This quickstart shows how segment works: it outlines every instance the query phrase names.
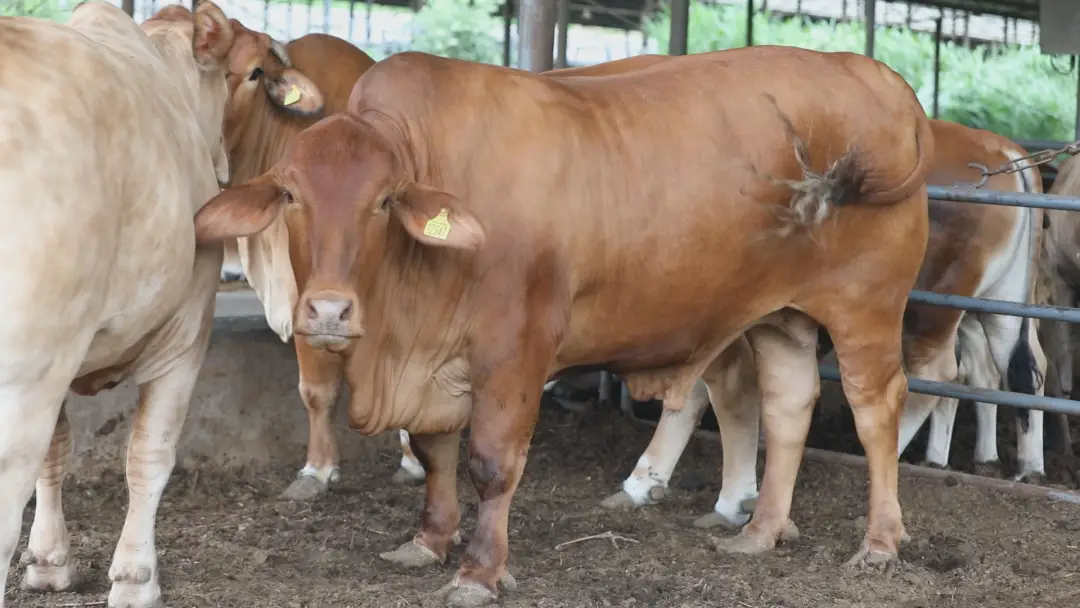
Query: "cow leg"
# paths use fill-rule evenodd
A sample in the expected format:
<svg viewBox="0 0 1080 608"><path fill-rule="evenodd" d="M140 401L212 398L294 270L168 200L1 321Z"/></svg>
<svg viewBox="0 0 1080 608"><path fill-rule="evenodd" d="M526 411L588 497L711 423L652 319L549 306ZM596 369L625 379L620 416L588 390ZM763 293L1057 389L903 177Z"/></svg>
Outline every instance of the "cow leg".
<svg viewBox="0 0 1080 608"><path fill-rule="evenodd" d="M76 573L73 562L70 558L70 542L62 506L62 485L68 471L72 454L72 444L69 424L66 414L66 407L62 405L47 454L36 484L36 497L35 512L27 549L23 554L20 561L26 568L23 584L25 588L43 591L49 590L62 591L71 587Z"/></svg>
<svg viewBox="0 0 1080 608"><path fill-rule="evenodd" d="M957 334L960 353L956 376L956 381L973 386L987 388L997 387L996 372L992 366L983 328L974 315L964 315L961 320ZM951 450L951 442L955 427L955 418L960 400L949 398L938 398L938 402L931 412L929 437L926 448L924 464L947 469ZM926 371L933 376L939 375L946 376L952 371L942 364L941 368L934 368ZM919 407L913 404L912 409Z"/></svg>
<svg viewBox="0 0 1080 608"><path fill-rule="evenodd" d="M611 509L629 509L659 502L666 494L668 483L675 467L709 402L709 393L704 383L698 382L694 386L684 408L680 410L664 410L649 445L639 458L633 472L622 482L622 490L604 500L601 506Z"/></svg>
<svg viewBox="0 0 1080 608"><path fill-rule="evenodd" d="M718 423L723 453L722 487L713 511L695 520L694 527L707 528L718 526L738 529L748 521L758 498L756 471L761 400L757 385L755 361L753 349L747 339L741 338L721 354L719 358L706 371L704 378Z"/></svg>
<svg viewBox="0 0 1080 608"><path fill-rule="evenodd" d="M11 382L0 384L0 411L4 411L8 417L8 423L0 426L0 486L3 490L4 499L0 503L0 608L4 608L8 572L20 535L23 511L33 491L49 449L68 384L51 377L53 387L46 382L21 384Z"/></svg>
<svg viewBox="0 0 1080 608"><path fill-rule="evenodd" d="M798 315L783 329L766 325L751 328L747 333L754 352L766 440L766 459L760 494L751 519L738 536L717 541L716 550L723 552L752 554L771 550L777 542L796 538L799 532L789 518L794 488L812 416L813 406L820 392L816 353L817 327L808 317Z"/></svg>
<svg viewBox="0 0 1080 608"><path fill-rule="evenodd" d="M482 606L495 601L500 587L513 591L517 584L507 570L509 509L526 463L528 450L539 414L542 385L546 379L547 370L554 357L554 347L520 344L514 351L528 354L530 359L519 366L499 365L480 382L474 381L473 407L470 423L468 471L480 499L476 527L460 566L452 581L440 590L448 605L458 607Z"/></svg>
<svg viewBox="0 0 1080 608"><path fill-rule="evenodd" d="M1026 392L1032 388L1035 395L1043 395L1047 365L1046 357L1038 338L1038 333L1032 325L1028 327L1026 344L1020 344L1022 324L1032 322L1019 317L1000 315L982 315L990 352L1000 377L1005 378L1009 390ZM1044 411L1031 409L1017 411L1018 440L1017 445L1017 472L1013 479L1020 480L1045 476L1043 444L1043 429Z"/></svg>
<svg viewBox="0 0 1080 608"><path fill-rule="evenodd" d="M956 356L956 345L963 311L947 309L935 309L924 306L911 306L907 309L917 320L914 324L918 329L912 332L905 344L904 356L908 372L912 377L928 381L955 382L960 374ZM946 435L944 426L950 426L955 416L955 404L943 403L940 397L911 392L907 394L899 413L897 455L902 454L932 412L936 410L938 431L934 435L932 444L928 444L928 450L945 450L944 462L947 466L948 446L940 437ZM935 454L937 460L943 459Z"/></svg>
<svg viewBox="0 0 1080 608"><path fill-rule="evenodd" d="M392 477L392 481L396 484L402 484L411 485L424 481L425 477L425 469L411 448L409 433L403 429L399 429L399 439L402 451L402 455L399 468Z"/></svg>
<svg viewBox="0 0 1080 608"><path fill-rule="evenodd" d="M444 563L451 545L461 542L458 527L460 520L460 511L457 493L457 469L460 447L460 433L411 435L413 446L422 471L430 471L426 476L426 492L425 505L421 519L421 530L412 540L394 551L380 554L382 559L407 567L420 567Z"/></svg>
<svg viewBox="0 0 1080 608"><path fill-rule="evenodd" d="M306 463L290 486L281 494L281 498L287 500L309 500L327 491L329 484L338 480L340 459L336 435L333 425L334 410L342 385L344 363L339 355L309 347L304 341L298 339L295 343L299 367L299 391L309 417L309 436Z"/></svg>
<svg viewBox="0 0 1080 608"><path fill-rule="evenodd" d="M906 536L898 496L898 415L907 395L907 380L900 363L901 347L900 325L888 310L879 315L867 310L853 309L828 328L835 345L844 391L852 410L857 432L868 462L870 494L867 528L861 548L845 565L881 565L898 559L898 544ZM956 324L946 324L943 336L927 344L925 335L913 339L909 344L909 369L923 373L937 364L942 376L956 377L956 360L953 345L956 333ZM924 396L912 393L907 400L909 405L914 398Z"/></svg>
<svg viewBox="0 0 1080 608"><path fill-rule="evenodd" d="M128 496L128 511L122 531L114 553L109 575L113 583L108 599L109 607L146 608L162 606L155 542L155 526L156 512L175 463L176 446L184 424L198 373L205 356L207 341L196 342L165 374L139 385L139 403L133 422L127 450L126 473Z"/></svg>

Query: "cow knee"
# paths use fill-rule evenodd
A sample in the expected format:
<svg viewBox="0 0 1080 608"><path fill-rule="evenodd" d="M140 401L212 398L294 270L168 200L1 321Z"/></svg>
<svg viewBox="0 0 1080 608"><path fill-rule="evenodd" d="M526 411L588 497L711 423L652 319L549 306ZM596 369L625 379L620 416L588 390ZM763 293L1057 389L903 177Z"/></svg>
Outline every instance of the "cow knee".
<svg viewBox="0 0 1080 608"><path fill-rule="evenodd" d="M507 461L506 455L495 449L472 445L469 451L468 468L470 476L482 500L489 500L504 494L510 485L513 468Z"/></svg>

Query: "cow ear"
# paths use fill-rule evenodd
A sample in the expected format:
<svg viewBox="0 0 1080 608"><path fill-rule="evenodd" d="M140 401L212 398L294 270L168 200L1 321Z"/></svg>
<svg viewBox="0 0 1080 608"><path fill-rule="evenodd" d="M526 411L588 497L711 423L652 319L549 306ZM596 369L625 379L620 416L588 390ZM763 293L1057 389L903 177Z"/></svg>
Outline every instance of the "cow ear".
<svg viewBox="0 0 1080 608"><path fill-rule="evenodd" d="M321 92L314 82L299 71L292 67L284 69L280 75L274 78L264 77L263 81L268 95L272 102L285 111L292 114L305 117L313 117L322 113L325 103Z"/></svg>
<svg viewBox="0 0 1080 608"><path fill-rule="evenodd" d="M413 238L426 245L471 250L476 250L482 247L486 238L485 231L477 218L467 210L461 201L449 193L417 184L409 186L392 207L394 214Z"/></svg>
<svg viewBox="0 0 1080 608"><path fill-rule="evenodd" d="M196 239L197 244L214 243L231 238L246 237L263 232L279 214L286 198L286 192L274 183L269 177L261 176L242 185L223 190L204 205L196 214L194 219Z"/></svg>
<svg viewBox="0 0 1080 608"><path fill-rule="evenodd" d="M222 65L231 49L234 36L233 28L221 9L210 0L200 0L195 8L193 16L194 27L193 46L193 54L198 65L206 69L210 69Z"/></svg>

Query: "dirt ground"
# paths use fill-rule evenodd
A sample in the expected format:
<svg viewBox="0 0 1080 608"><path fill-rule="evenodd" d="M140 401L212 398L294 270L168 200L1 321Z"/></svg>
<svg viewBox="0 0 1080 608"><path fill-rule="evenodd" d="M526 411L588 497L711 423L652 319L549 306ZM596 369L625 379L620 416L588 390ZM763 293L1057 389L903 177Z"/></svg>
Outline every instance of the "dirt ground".
<svg viewBox="0 0 1080 608"><path fill-rule="evenodd" d="M801 530L801 538L764 557L738 557L715 553L706 534L689 526L690 519L711 509L719 486L720 449L713 441L693 440L673 478L674 491L664 504L629 513L611 513L597 504L616 489L650 438L651 431L633 426L612 409L582 414L545 407L511 516L511 569L520 584L517 592L503 595L502 607L662 606L667 607L871 607L1080 606L1080 506L1017 498L940 481L901 479L901 501L912 542L901 547L902 564L890 575L846 570L841 565L859 545L867 498L865 470L804 463L796 493L793 517ZM439 606L430 594L450 579L464 548L457 548L446 565L412 573L382 563L376 555L410 539L418 524L424 489L389 484L399 454L388 449L374 462L344 462L342 480L329 494L309 504L275 501L296 473L292 465L265 474L175 471L159 512L157 537L163 588L168 606L184 608L319 608ZM82 582L74 593L39 595L18 590L22 574L15 568L8 582L9 606L20 608L102 606L108 592L107 568L125 514L125 491L119 467L117 473L96 481L69 479L65 488L65 508ZM466 535L476 522L476 496L462 468L460 483ZM608 531L627 540L590 539L556 550L559 543ZM25 512L21 551L25 546L33 512L32 503ZM814 444L830 443L827 428L815 431Z"/></svg>

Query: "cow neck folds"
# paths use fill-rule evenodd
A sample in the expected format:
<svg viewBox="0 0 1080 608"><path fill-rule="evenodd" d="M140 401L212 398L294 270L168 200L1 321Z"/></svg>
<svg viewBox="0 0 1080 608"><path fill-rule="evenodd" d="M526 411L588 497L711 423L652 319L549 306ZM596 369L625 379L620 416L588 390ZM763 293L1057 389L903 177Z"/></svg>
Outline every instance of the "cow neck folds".
<svg viewBox="0 0 1080 608"><path fill-rule="evenodd" d="M402 427L415 432L449 432L463 428L467 414L462 399L469 399L467 339L475 307L469 305L474 283L474 254L443 248L425 246L414 240L396 220L388 222L385 250L371 285L364 295L365 334L353 352L353 403L350 412L354 427L365 435Z"/></svg>
<svg viewBox="0 0 1080 608"><path fill-rule="evenodd" d="M315 122L311 119L289 115L275 107L261 86L254 91L249 110L235 113L226 120L225 126L232 184L241 184L270 170L283 155L287 144L294 135Z"/></svg>

